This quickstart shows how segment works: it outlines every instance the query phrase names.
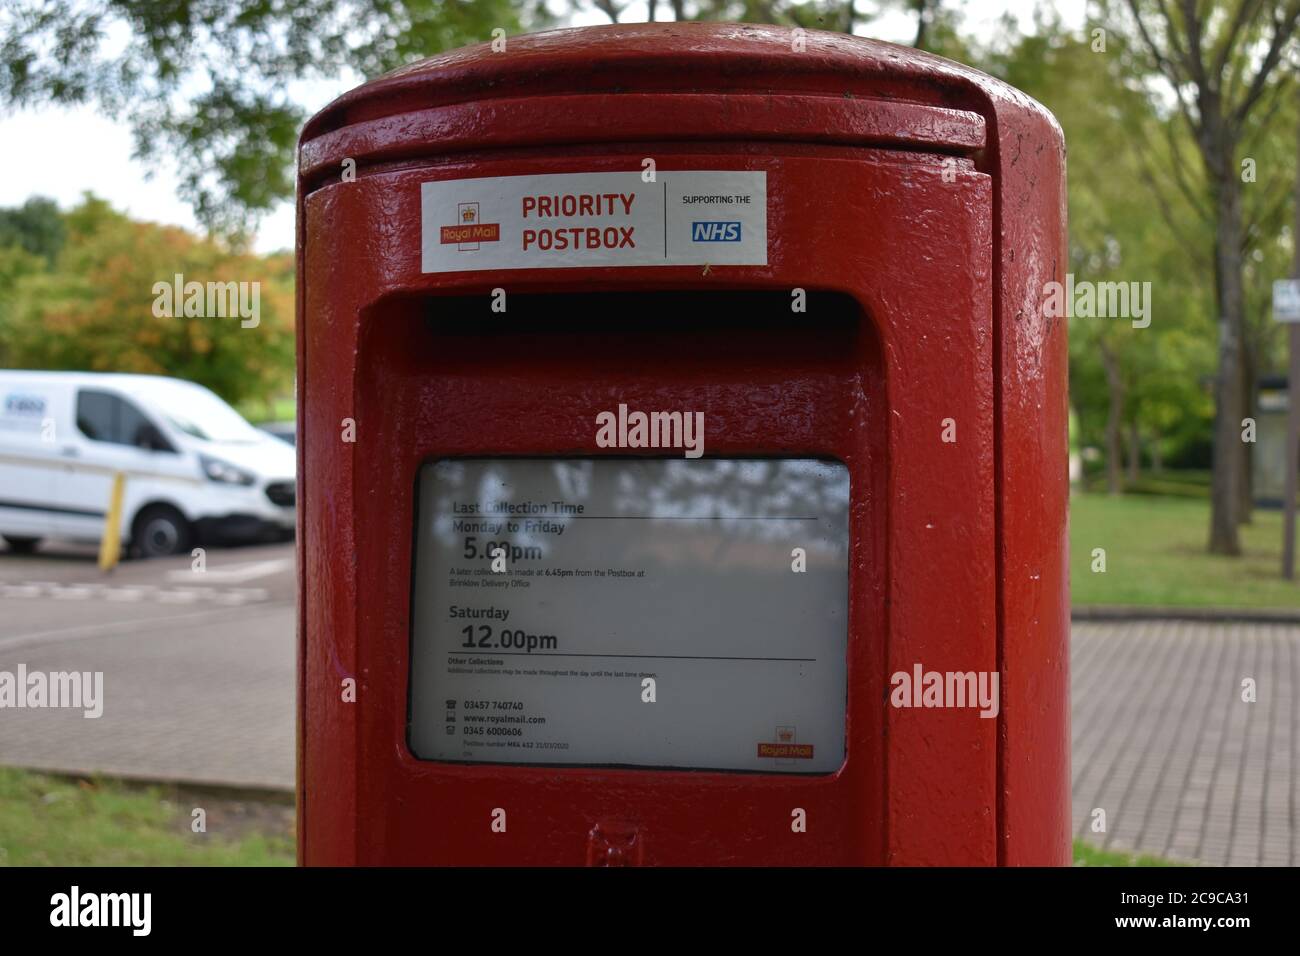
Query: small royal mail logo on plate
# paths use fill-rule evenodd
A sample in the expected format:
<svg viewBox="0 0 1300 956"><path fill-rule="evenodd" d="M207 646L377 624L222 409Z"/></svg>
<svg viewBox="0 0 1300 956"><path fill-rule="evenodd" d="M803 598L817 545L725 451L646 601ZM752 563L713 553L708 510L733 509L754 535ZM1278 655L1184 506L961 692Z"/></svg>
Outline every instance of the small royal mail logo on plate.
<svg viewBox="0 0 1300 956"><path fill-rule="evenodd" d="M812 759L814 755L814 746L810 744L788 743L757 743L757 756L761 758L798 759Z"/></svg>
<svg viewBox="0 0 1300 956"><path fill-rule="evenodd" d="M465 202L457 204L457 222L453 225L442 225L440 237L441 244L456 244L459 251L477 251L481 242L495 242L500 240L500 223L481 223L480 202Z"/></svg>

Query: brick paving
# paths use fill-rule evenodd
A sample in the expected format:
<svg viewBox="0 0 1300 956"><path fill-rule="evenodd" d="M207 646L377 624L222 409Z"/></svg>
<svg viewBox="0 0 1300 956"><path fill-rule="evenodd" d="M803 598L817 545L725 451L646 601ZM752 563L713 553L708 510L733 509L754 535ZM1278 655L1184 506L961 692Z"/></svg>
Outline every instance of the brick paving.
<svg viewBox="0 0 1300 956"><path fill-rule="evenodd" d="M1075 622L1072 633L1072 702L1073 820L1075 836L1097 846L1207 864L1241 866L1297 866L1297 733L1300 726L1297 687L1300 682L1300 624L1137 621L1099 623ZM1093 808L1105 809L1106 832L1092 833ZM1244 678L1255 680L1256 702L1242 701Z"/></svg>

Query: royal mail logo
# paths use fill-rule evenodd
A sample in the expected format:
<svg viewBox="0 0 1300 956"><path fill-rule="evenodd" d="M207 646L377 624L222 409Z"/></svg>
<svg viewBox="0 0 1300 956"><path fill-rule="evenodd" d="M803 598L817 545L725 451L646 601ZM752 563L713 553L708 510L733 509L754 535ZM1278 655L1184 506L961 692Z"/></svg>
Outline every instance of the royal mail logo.
<svg viewBox="0 0 1300 956"><path fill-rule="evenodd" d="M757 756L761 758L798 759L812 759L814 755L814 746L810 744L785 743L758 743L757 748Z"/></svg>
<svg viewBox="0 0 1300 956"><path fill-rule="evenodd" d="M478 249L481 242L500 241L500 223L481 223L480 203L458 203L457 212L457 224L441 227L440 238L441 244L456 244L459 251L473 251Z"/></svg>
<svg viewBox="0 0 1300 956"><path fill-rule="evenodd" d="M801 744L796 742L796 727L787 725L775 727L776 743L759 743L757 754L760 758L774 758L780 761L795 759L812 759L814 754L814 747L810 744Z"/></svg>

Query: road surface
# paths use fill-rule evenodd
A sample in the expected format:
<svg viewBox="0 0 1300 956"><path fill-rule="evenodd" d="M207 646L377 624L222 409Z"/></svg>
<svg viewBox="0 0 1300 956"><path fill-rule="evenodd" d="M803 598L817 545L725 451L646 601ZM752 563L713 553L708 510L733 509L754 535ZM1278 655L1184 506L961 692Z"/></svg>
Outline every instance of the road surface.
<svg viewBox="0 0 1300 956"><path fill-rule="evenodd" d="M92 720L75 709L6 709L0 712L0 764L54 770L256 787L292 788L294 768L295 675L293 545L207 550L205 571L194 570L191 557L125 562L107 576L97 569L93 549L61 548L23 557L0 552L0 670L14 673L21 663L31 672L103 672L103 716Z"/></svg>

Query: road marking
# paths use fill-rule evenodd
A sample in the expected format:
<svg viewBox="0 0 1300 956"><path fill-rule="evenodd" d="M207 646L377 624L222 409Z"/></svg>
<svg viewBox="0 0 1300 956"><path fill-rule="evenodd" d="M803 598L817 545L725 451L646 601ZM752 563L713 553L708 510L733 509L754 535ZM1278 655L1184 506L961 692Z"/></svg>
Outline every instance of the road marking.
<svg viewBox="0 0 1300 956"><path fill-rule="evenodd" d="M165 576L168 581L196 584L201 583L237 583L268 576L292 569L294 562L294 558L279 558L245 563L216 568L210 568L202 572L190 569L168 571Z"/></svg>
<svg viewBox="0 0 1300 956"><path fill-rule="evenodd" d="M269 593L264 589L244 589L240 588L212 592L212 600L219 604L232 605L239 605L263 601L269 598Z"/></svg>
<svg viewBox="0 0 1300 956"><path fill-rule="evenodd" d="M214 608L151 619L120 620L63 628L0 639L0 653L33 644L50 644L67 641L114 636L132 636L146 631L163 630L184 624L195 624L210 621L231 620L232 608ZM275 602L246 608L251 617L281 609L292 610L292 602ZM287 632L292 638L293 630L291 626Z"/></svg>
<svg viewBox="0 0 1300 956"><path fill-rule="evenodd" d="M0 598L50 598L63 601L82 601L96 597L115 602L140 602L147 598L156 603L172 605L191 604L204 601L230 606L258 603L269 600L270 592L263 588L202 588L198 587L163 589L150 585L129 585L113 587L97 584L59 584L52 582L19 582L0 585Z"/></svg>
<svg viewBox="0 0 1300 956"><path fill-rule="evenodd" d="M170 604L186 604L193 603L199 599L203 592L191 589L174 589L170 590L159 591L156 597L159 603Z"/></svg>
<svg viewBox="0 0 1300 956"><path fill-rule="evenodd" d="M53 586L48 589L51 596L57 599L78 600L84 600L101 591L103 585L85 584L63 585Z"/></svg>
<svg viewBox="0 0 1300 956"><path fill-rule="evenodd" d="M0 586L0 596L9 597L39 597L44 590L40 585L19 583Z"/></svg>

